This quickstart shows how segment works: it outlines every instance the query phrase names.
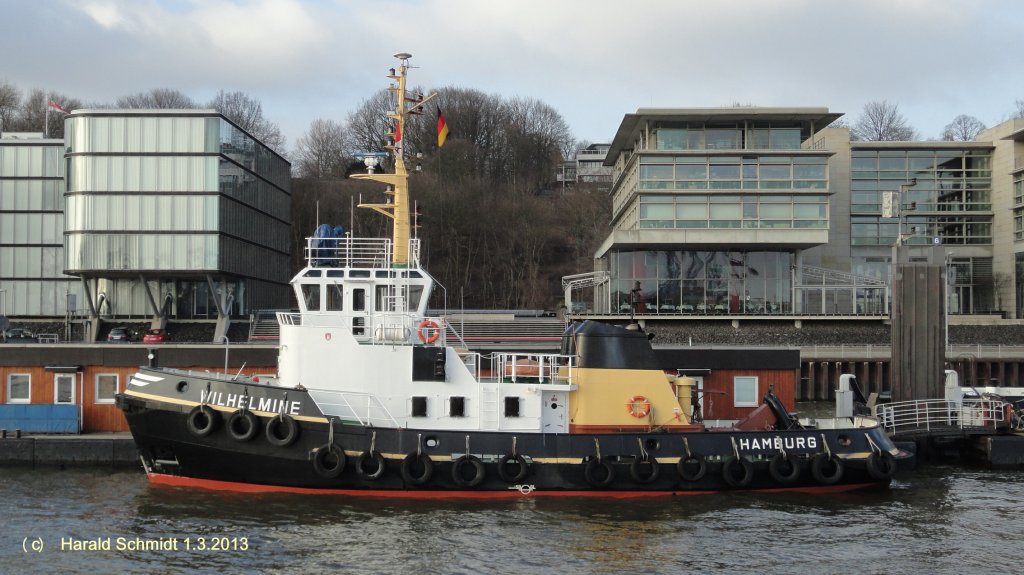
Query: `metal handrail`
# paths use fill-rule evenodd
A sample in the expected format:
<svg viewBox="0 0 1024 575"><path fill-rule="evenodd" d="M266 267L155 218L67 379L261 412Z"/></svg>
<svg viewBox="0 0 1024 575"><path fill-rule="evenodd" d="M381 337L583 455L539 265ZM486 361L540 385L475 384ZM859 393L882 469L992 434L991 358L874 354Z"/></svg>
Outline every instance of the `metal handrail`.
<svg viewBox="0 0 1024 575"><path fill-rule="evenodd" d="M345 392L332 390L314 389L307 390L325 416L332 417L337 417L342 420L355 421L364 426L389 427L398 428L399 424L390 412L376 396L368 393L358 392Z"/></svg>
<svg viewBox="0 0 1024 575"><path fill-rule="evenodd" d="M913 400L879 405L875 406L874 414L884 429L891 434L946 432L953 430L964 431L995 430L1000 424L1004 423L1007 403L1000 400L982 399L961 404L955 401L935 399L931 400Z"/></svg>
<svg viewBox="0 0 1024 575"><path fill-rule="evenodd" d="M498 353L493 355L492 359L494 367L493 374L502 379L508 378L515 384L521 378L528 378L531 383L542 383L571 384L573 380L575 356L556 354Z"/></svg>

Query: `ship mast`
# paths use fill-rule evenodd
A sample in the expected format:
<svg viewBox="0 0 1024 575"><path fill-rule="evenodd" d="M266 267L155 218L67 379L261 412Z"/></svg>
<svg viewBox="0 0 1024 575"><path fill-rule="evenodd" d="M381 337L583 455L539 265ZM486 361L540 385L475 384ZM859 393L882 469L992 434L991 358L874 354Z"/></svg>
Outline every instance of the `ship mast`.
<svg viewBox="0 0 1024 575"><path fill-rule="evenodd" d="M393 219L393 246L392 267L408 267L411 259L409 251L411 234L410 209L408 182L408 172L405 165L403 149L406 131L405 127L407 116L411 114L419 115L423 113L423 105L438 94L412 96L406 92L406 81L408 61L413 55L406 53L398 53L393 56L401 61L397 74L394 68L390 69L387 77L394 81L387 89L396 94L396 109L387 115L393 122L393 132L387 134L393 138L393 144L384 147L393 153L395 164L394 173L373 173L377 160L371 155L364 160L370 173L362 174L353 174L351 178L371 180L387 184L385 192L387 196L386 202L382 204L360 203L358 207L372 209Z"/></svg>

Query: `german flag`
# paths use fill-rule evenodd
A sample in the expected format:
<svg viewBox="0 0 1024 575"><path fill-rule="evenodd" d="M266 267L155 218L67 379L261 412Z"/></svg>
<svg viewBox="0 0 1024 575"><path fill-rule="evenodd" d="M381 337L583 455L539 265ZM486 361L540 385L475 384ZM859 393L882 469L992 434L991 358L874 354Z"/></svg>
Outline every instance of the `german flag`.
<svg viewBox="0 0 1024 575"><path fill-rule="evenodd" d="M437 113L437 144L439 148L443 146L445 142L449 132L445 117L438 106Z"/></svg>

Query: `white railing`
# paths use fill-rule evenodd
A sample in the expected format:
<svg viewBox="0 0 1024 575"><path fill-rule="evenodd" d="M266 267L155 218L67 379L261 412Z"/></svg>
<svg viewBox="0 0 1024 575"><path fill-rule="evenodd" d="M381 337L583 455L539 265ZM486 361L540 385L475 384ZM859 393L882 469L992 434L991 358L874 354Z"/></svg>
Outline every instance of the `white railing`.
<svg viewBox="0 0 1024 575"><path fill-rule="evenodd" d="M325 416L338 418L344 421L354 421L364 426L385 427L395 428L399 427L398 423L376 396L366 393L325 390L309 389L309 393Z"/></svg>
<svg viewBox="0 0 1024 575"><path fill-rule="evenodd" d="M1006 401L981 399L974 401L965 401L962 405L950 400L917 400L898 402L875 406L875 414L884 429L891 434L921 434L992 430L1005 423Z"/></svg>
<svg viewBox="0 0 1024 575"><path fill-rule="evenodd" d="M394 249L393 242L390 238L320 238L310 237L306 239L305 256L308 266L316 267L346 268L350 267L369 268L390 268ZM420 254L420 239L411 239L409 243L409 262L418 267Z"/></svg>
<svg viewBox="0 0 1024 575"><path fill-rule="evenodd" d="M508 380L514 383L521 381L532 383L544 383L569 384L573 383L574 367L574 356L555 354L523 354L502 353L493 355L493 375L502 380Z"/></svg>

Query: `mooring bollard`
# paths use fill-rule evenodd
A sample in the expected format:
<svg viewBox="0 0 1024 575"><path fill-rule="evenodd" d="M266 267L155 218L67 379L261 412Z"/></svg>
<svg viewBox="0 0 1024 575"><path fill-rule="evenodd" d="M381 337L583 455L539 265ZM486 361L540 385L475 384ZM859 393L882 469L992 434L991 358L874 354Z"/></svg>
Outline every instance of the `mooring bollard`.
<svg viewBox="0 0 1024 575"><path fill-rule="evenodd" d="M17 429L14 431L15 435L15 439L20 439L21 437L21 430L19 429Z"/></svg>
<svg viewBox="0 0 1024 575"><path fill-rule="evenodd" d="M5 429L0 429L0 439L6 439L7 435L7 430Z"/></svg>

